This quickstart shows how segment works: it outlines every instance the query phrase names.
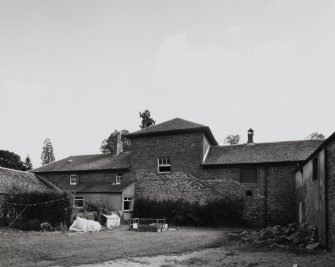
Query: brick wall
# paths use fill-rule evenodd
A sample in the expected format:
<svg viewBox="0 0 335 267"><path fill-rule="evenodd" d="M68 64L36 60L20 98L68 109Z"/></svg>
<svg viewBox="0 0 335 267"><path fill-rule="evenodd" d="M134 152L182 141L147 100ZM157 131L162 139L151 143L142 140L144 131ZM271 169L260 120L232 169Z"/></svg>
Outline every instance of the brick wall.
<svg viewBox="0 0 335 267"><path fill-rule="evenodd" d="M172 171L184 171L196 176L198 175L201 170L201 166L203 154L203 134L200 133L172 135L167 136L151 137L140 138L132 139L132 152L131 156L132 160L132 173L136 174L138 172L157 172L157 159L160 157L171 157Z"/></svg>

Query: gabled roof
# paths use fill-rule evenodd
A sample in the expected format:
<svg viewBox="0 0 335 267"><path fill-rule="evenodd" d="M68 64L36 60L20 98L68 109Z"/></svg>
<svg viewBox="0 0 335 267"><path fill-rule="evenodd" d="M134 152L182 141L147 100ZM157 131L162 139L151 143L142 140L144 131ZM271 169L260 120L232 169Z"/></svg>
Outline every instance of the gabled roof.
<svg viewBox="0 0 335 267"><path fill-rule="evenodd" d="M253 164L268 163L291 162L298 162L303 161L310 156L313 152L323 141L321 140L304 140L300 141L289 141L283 142L263 143L232 145L211 147L203 164L204 166L215 165Z"/></svg>
<svg viewBox="0 0 335 267"><path fill-rule="evenodd" d="M71 186L71 190L76 192L79 193L121 193L129 186L134 182L130 181L123 181L119 184L107 183L87 183L79 184L75 186Z"/></svg>
<svg viewBox="0 0 335 267"><path fill-rule="evenodd" d="M86 155L72 156L35 169L30 172L36 173L57 172L79 171L98 170L111 170L128 169L130 166L130 152L121 152L118 156L114 156L109 154L102 154Z"/></svg>
<svg viewBox="0 0 335 267"><path fill-rule="evenodd" d="M328 145L328 143L334 140L335 138L335 132L334 132L327 138L322 140L322 142L308 158L306 158L306 159L302 165L303 166L310 160L315 157L315 155L319 153L324 147Z"/></svg>
<svg viewBox="0 0 335 267"><path fill-rule="evenodd" d="M150 127L149 127L124 135L128 138L131 139L135 137L140 137L155 136L180 133L201 132L205 132L204 133L212 145L217 145L217 142L214 137L209 127L201 124L196 123L179 118L176 118Z"/></svg>
<svg viewBox="0 0 335 267"><path fill-rule="evenodd" d="M0 167L0 194L11 194L21 192L27 192L38 191L43 192L53 190L50 188L38 178L38 176L32 173L21 171L10 169Z"/></svg>

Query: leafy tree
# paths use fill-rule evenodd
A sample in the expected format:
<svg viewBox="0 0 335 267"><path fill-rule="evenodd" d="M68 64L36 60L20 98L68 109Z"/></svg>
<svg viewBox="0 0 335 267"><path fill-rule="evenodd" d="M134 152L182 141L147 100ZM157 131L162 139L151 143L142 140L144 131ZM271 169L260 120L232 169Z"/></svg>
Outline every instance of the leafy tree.
<svg viewBox="0 0 335 267"><path fill-rule="evenodd" d="M42 166L43 165L49 164L55 161L54 152L52 144L49 138L45 139L43 148L41 158L42 162Z"/></svg>
<svg viewBox="0 0 335 267"><path fill-rule="evenodd" d="M155 125L155 119L154 121L151 117L150 111L146 109L143 113L139 112L139 115L142 120L141 123L140 127L141 129L149 127Z"/></svg>
<svg viewBox="0 0 335 267"><path fill-rule="evenodd" d="M225 138L224 142L231 145L236 144L238 144L240 140L240 135L229 135Z"/></svg>
<svg viewBox="0 0 335 267"><path fill-rule="evenodd" d="M7 168L24 171L27 170L25 165L24 164L21 160L20 156L12 152L3 150L0 150L0 166L6 168Z"/></svg>
<svg viewBox="0 0 335 267"><path fill-rule="evenodd" d="M25 160L24 164L26 168L26 170L31 170L33 168L32 163L30 159L29 155L28 155Z"/></svg>
<svg viewBox="0 0 335 267"><path fill-rule="evenodd" d="M117 143L118 135L121 134L121 140L123 147L123 151L130 151L131 147L131 143L129 139L128 139L123 136L129 133L129 131L125 129L120 131L116 130L106 139L104 139L101 145L100 149L102 153L109 153L113 155L115 155L117 151Z"/></svg>
<svg viewBox="0 0 335 267"><path fill-rule="evenodd" d="M306 139L313 140L320 140L325 139L325 137L322 133L314 132L312 133L308 136L307 135Z"/></svg>

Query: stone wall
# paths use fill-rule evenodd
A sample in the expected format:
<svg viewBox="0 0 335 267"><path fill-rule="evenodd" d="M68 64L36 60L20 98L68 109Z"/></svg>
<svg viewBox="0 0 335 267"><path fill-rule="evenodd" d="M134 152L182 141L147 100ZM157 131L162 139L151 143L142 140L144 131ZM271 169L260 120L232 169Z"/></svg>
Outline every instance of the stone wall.
<svg viewBox="0 0 335 267"><path fill-rule="evenodd" d="M47 179L52 183L58 187L63 190L70 190L74 188L74 186L70 184L70 175L73 174L77 175L77 179L79 179L79 183L113 183L115 182L117 173L120 173L120 171L93 172L92 172L72 172L53 173L41 174L37 174ZM123 175L123 179L128 179L130 173L126 172L121 172Z"/></svg>
<svg viewBox="0 0 335 267"><path fill-rule="evenodd" d="M328 175L328 191L327 189L328 197L328 228L329 248L333 251L335 251L335 139L328 144L327 149L327 155L328 161L327 159L328 169L327 168Z"/></svg>

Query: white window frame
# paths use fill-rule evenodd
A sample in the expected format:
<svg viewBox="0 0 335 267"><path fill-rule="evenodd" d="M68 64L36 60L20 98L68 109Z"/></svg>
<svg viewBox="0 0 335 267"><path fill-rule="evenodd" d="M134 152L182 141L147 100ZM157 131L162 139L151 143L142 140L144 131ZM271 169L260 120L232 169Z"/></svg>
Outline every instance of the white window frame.
<svg viewBox="0 0 335 267"><path fill-rule="evenodd" d="M116 185L121 184L123 176L122 173L118 173L116 176L115 184L118 184Z"/></svg>
<svg viewBox="0 0 335 267"><path fill-rule="evenodd" d="M70 185L77 185L78 180L77 179L77 175L75 174L71 174L70 177Z"/></svg>
<svg viewBox="0 0 335 267"><path fill-rule="evenodd" d="M159 157L157 160L157 169L158 173L169 173L171 172L171 158L169 157ZM161 172L160 167L169 167L170 169L169 171L162 171Z"/></svg>
<svg viewBox="0 0 335 267"><path fill-rule="evenodd" d="M82 196L74 196L73 199L73 207L76 208L80 208L84 207L84 197ZM82 206L77 206L76 204L76 200L82 201L83 205L82 203Z"/></svg>
<svg viewBox="0 0 335 267"><path fill-rule="evenodd" d="M132 197L124 197L123 200L123 211L132 211L133 207L132 202L133 201ZM129 202L130 209L125 209L125 202Z"/></svg>

